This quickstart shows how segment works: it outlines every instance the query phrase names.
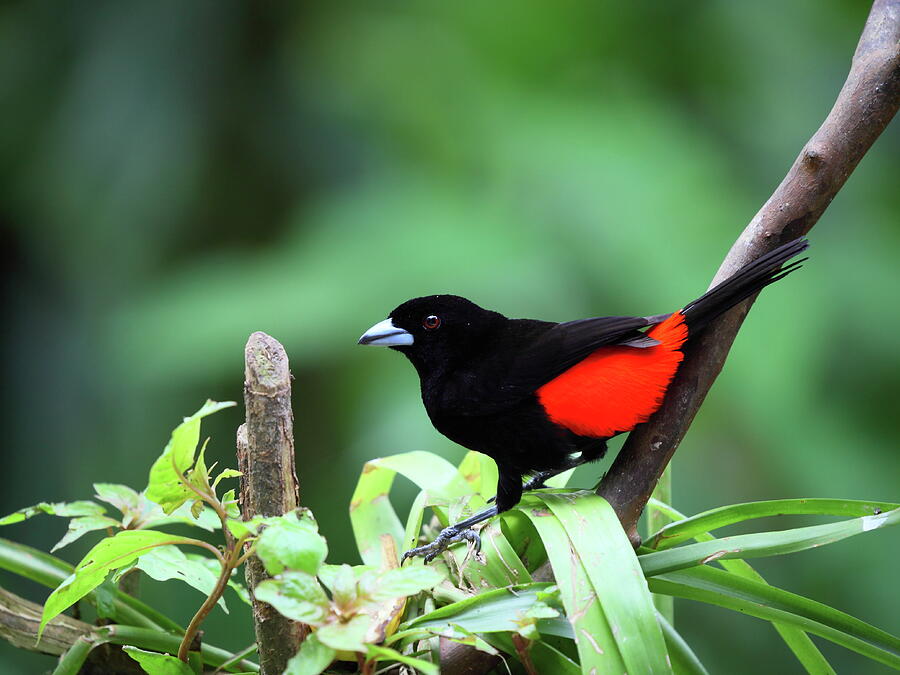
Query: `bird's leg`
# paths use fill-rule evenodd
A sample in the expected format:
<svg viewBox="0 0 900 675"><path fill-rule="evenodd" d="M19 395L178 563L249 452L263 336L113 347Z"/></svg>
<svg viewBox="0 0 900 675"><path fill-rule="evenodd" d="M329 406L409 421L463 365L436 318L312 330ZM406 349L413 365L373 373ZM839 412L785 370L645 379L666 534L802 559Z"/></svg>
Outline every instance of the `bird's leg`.
<svg viewBox="0 0 900 675"><path fill-rule="evenodd" d="M481 540L478 534L473 530L472 526L511 509L520 501L522 493L522 476L520 472L506 465L498 464L498 483L497 490L498 498L496 504L444 529L432 543L408 550L404 553L401 562L410 557L423 556L425 563L429 562L442 552L452 543L465 540L473 544L476 552L480 552Z"/></svg>
<svg viewBox="0 0 900 675"><path fill-rule="evenodd" d="M495 505L475 514L468 518L443 529L437 537L431 543L408 550L402 556L401 564L408 558L419 556L424 557L424 562L428 563L447 548L452 543L465 540L473 544L476 552L480 552L481 544L481 538L471 527L498 514L498 509Z"/></svg>

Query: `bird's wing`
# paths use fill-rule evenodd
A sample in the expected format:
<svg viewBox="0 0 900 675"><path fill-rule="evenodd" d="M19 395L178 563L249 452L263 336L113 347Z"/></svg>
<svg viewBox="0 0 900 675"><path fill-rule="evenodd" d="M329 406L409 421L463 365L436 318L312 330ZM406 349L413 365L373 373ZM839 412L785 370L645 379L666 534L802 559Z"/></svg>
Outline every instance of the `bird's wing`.
<svg viewBox="0 0 900 675"><path fill-rule="evenodd" d="M532 392L581 361L599 348L608 345L619 345L637 348L654 347L660 343L639 330L663 321L667 315L651 317L618 316L589 318L557 324L539 336L519 352L508 375L506 384L513 389L528 393Z"/></svg>
<svg viewBox="0 0 900 675"><path fill-rule="evenodd" d="M581 361L601 347L615 345L633 348L639 350L660 345L658 341L639 330L660 323L669 315L651 317L598 317L557 324L547 324L536 331L530 329L527 341L511 340L507 352L511 356L504 364L496 363L496 354L491 355L490 363L480 363L473 369L468 369L445 381L441 403L442 411L464 416L487 416L508 410L536 392L540 387Z"/></svg>

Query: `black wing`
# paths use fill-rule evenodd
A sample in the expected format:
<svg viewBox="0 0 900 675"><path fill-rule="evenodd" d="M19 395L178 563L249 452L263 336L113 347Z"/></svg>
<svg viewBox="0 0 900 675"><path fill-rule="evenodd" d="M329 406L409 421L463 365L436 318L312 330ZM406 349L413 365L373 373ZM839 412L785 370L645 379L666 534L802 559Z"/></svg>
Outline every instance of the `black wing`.
<svg viewBox="0 0 900 675"><path fill-rule="evenodd" d="M643 348L659 345L658 341L645 335L640 329L659 323L669 315L650 317L636 317L620 316L591 318L557 324L542 334L518 355L511 370L506 384L510 387L510 393L515 390L524 394L530 393L576 364L601 347L609 345L625 345L637 348Z"/></svg>
<svg viewBox="0 0 900 675"><path fill-rule="evenodd" d="M659 323L670 315L660 315L651 317L598 317L557 324L531 320L510 320L506 327L506 333L495 337L490 350L483 359L473 361L442 380L439 397L425 401L430 414L472 416L486 416L507 411L523 401L544 384L565 371L599 348L608 345L627 345L638 349L659 345L658 341L644 334L640 329ZM498 358L500 354L510 355L507 359Z"/></svg>

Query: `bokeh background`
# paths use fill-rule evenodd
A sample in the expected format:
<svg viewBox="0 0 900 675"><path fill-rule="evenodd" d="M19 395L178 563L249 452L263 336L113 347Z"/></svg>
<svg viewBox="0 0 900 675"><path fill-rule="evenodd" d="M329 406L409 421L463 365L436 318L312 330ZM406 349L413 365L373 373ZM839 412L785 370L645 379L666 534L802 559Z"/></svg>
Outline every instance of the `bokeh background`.
<svg viewBox="0 0 900 675"><path fill-rule="evenodd" d="M420 405L415 373L397 353L356 347L358 335L408 297L452 291L510 315L560 320L606 314L648 314L672 310L701 293L736 236L777 185L802 145L823 119L844 79L869 3L858 0L606 3L575 2L259 3L222 1L58 3L38 0L0 6L0 218L2 222L3 374L2 512L33 503L88 497L96 480L142 486L172 427L208 398L241 400L243 346L250 331L265 330L281 340L291 356L301 500L313 509L331 546L330 562L357 561L346 508L365 459L419 448L460 459L463 451L433 431ZM675 505L688 513L743 500L811 496L898 500L900 277L900 130L895 123L868 154L812 233L811 259L802 272L764 293L737 340L729 361L675 459ZM898 631L897 532L888 530L820 550L764 561L757 566L771 582L836 606L888 630ZM801 672L768 625L721 610L678 602L677 625L713 673ZM236 620L214 613L205 636L212 642L237 649L253 640L249 617L232 598ZM236 407L206 423L212 457L233 466L233 434L243 415ZM44 517L4 529L0 535L48 549L64 532L64 520ZM178 586L144 582L152 601L186 623L201 596ZM0 672L42 672L53 661L2 645ZM882 672L870 663L825 642L822 648L841 672ZM41 602L47 591L3 574L0 583ZM592 486L605 464L579 471L574 484ZM75 562L92 542L88 536L62 553ZM397 508L406 508L412 490L397 485Z"/></svg>

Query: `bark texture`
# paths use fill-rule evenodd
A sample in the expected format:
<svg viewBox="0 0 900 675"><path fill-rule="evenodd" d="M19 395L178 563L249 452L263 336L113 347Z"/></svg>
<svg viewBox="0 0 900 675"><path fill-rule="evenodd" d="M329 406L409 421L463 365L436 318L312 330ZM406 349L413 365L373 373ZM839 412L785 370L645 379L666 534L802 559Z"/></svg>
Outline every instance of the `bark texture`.
<svg viewBox="0 0 900 675"><path fill-rule="evenodd" d="M237 454L239 467L242 472L240 497L243 517L248 519L256 515L277 516L296 509L299 504L299 490L294 461L293 418L291 404L291 379L287 354L278 341L262 332L255 332L250 336L245 349L245 385L244 390L246 421L237 431ZM308 631L306 626L282 617L273 607L253 599L253 613L262 675L282 674L288 660L295 654ZM246 578L251 592L267 576L259 559L254 556L247 561Z"/></svg>

